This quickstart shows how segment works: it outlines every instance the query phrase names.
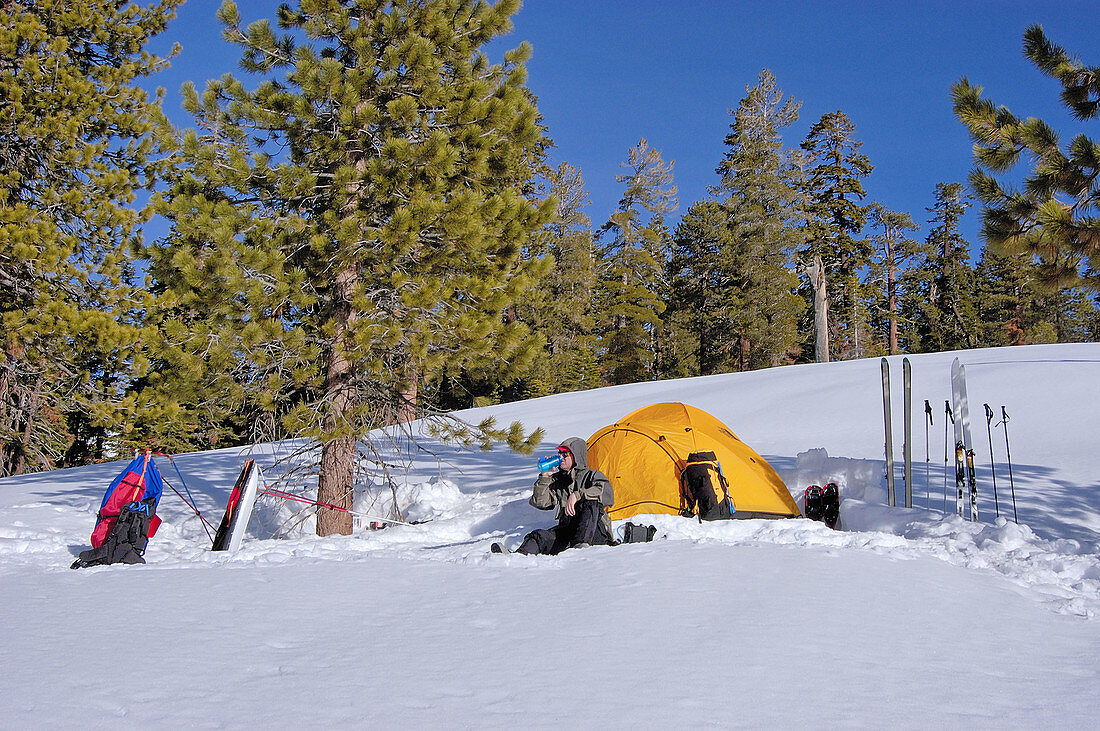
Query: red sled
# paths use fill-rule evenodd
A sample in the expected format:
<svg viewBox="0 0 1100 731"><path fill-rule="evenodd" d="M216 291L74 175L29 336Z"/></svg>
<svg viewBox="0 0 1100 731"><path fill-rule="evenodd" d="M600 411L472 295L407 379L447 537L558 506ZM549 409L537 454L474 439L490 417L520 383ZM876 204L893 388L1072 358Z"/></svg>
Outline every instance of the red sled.
<svg viewBox="0 0 1100 731"><path fill-rule="evenodd" d="M258 464L253 460L249 459L244 466L230 495L227 507L213 541L212 551L221 551L236 552L242 543L260 486L264 481L262 472Z"/></svg>

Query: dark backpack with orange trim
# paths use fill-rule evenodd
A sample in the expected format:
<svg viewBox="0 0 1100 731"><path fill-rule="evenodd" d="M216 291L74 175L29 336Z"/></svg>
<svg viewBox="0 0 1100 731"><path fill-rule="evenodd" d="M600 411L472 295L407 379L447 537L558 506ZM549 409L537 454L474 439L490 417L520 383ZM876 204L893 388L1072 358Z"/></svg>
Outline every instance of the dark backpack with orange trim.
<svg viewBox="0 0 1100 731"><path fill-rule="evenodd" d="M684 506L682 514L688 517L696 513L700 520L710 521L730 518L734 509L732 500L729 494L728 483L722 473L720 464L714 452L697 452L688 454L688 458L680 477L682 502Z"/></svg>

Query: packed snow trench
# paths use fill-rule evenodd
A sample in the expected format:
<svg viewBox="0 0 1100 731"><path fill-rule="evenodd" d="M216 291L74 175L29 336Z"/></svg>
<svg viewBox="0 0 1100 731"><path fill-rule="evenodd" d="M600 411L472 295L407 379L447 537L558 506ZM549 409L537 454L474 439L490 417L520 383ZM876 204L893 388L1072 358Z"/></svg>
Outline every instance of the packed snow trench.
<svg viewBox="0 0 1100 731"><path fill-rule="evenodd" d="M424 436L380 435L397 469L393 484L366 480L355 509L384 516L395 498L408 524L318 539L307 507L262 496L238 553L214 553L200 519L166 487L158 512L164 522L149 544L145 565L68 569L87 544L104 491L126 462L0 479L0 728L347 728L688 727L1097 728L1100 721L1100 477L1095 407L1100 401L1100 344L1020 347L913 356L912 508L887 506L880 360L874 359L605 388L462 412L469 422L489 416L547 430L543 448L534 456L454 448ZM658 527L653 543L574 549L555 557L489 554L494 540L515 548L528 530L553 524L553 515L527 505L537 457L570 435L586 437L639 407L668 400L690 404L715 415L776 468L797 500L809 484L838 483L842 508L837 531L810 520L700 522L662 514L629 519ZM216 524L243 462L254 457L272 480L296 444L282 443L183 455L157 462L170 485L188 489L201 513ZM955 516L953 464L949 465L945 498L945 409L954 357L966 365L979 491L979 523ZM901 356L891 357L896 499L903 506ZM924 402L933 410L926 432ZM1005 429L1011 442L1011 483Z"/></svg>

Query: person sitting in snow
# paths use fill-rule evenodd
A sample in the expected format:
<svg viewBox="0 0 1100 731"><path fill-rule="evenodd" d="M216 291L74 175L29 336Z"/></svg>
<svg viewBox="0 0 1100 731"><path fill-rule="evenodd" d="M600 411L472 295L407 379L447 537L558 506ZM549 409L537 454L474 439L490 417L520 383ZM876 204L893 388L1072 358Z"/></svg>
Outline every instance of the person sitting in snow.
<svg viewBox="0 0 1100 731"><path fill-rule="evenodd" d="M534 530L526 535L517 552L525 554L557 554L568 548L590 545L607 545L613 543L611 521L605 509L614 504L613 489L609 480L602 472L587 468L587 443L579 437L570 437L557 448L562 460L556 471L542 472L534 484L532 496L529 501L532 506L544 510L557 509L558 525L554 528ZM496 553L507 552L501 544L494 543L491 550Z"/></svg>

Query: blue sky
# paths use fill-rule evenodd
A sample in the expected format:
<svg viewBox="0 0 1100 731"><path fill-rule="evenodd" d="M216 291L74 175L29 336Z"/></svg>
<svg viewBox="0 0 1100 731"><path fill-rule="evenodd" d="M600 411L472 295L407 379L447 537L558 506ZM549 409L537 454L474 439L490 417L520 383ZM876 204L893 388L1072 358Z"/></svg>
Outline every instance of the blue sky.
<svg viewBox="0 0 1100 731"><path fill-rule="evenodd" d="M714 170L723 155L730 114L764 67L772 70L785 94L803 102L800 120L785 132L785 143L796 146L822 114L842 109L849 116L875 170L865 183L869 199L911 214L925 236L936 182L964 182L972 163L970 138L952 114L948 87L963 75L985 87L987 96L1020 116L1040 116L1068 137L1083 130L1097 140L1097 128L1076 124L1058 102L1058 83L1036 71L1022 56L1022 33L1030 23L1040 22L1051 38L1090 65L1100 64L1096 32L1100 8L1095 0L886 1L700 0L689 2L646 0L527 0L514 19L515 31L489 48L494 58L525 40L535 47L528 80L556 146L552 158L581 167L593 204L586 211L597 228L613 212L623 190L615 180L630 147L643 137L674 163L681 208L669 217L672 224L717 181ZM221 0L188 0L154 49L180 42L183 52L152 82L167 89L165 108L177 126L192 125L180 106L179 86L191 79L201 88L206 80L237 69L238 52L223 40L215 14ZM245 22L273 16L277 2L238 1ZM980 223L976 205L964 222L963 233L976 245Z"/></svg>

